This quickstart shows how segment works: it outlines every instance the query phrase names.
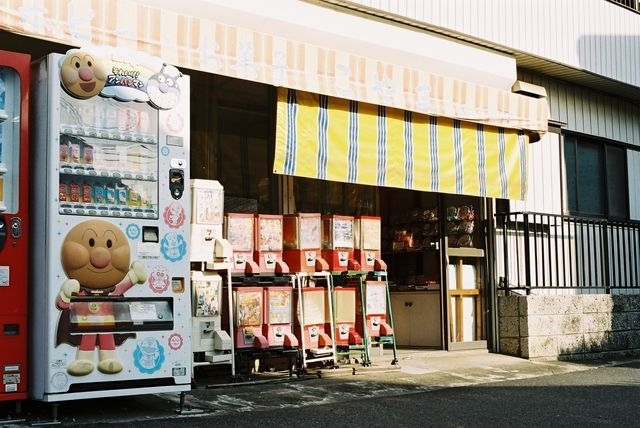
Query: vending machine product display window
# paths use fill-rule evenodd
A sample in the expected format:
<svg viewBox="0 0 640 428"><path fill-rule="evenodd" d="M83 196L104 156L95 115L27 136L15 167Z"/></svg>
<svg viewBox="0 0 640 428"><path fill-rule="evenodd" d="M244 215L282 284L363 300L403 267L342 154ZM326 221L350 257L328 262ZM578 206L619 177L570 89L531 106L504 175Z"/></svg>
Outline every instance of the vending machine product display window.
<svg viewBox="0 0 640 428"><path fill-rule="evenodd" d="M122 102L110 98L96 97L86 100L81 104L65 91L61 91L59 151L59 209L61 213L110 217L158 218L158 136L152 132L158 128L158 113L150 104L133 104L123 108Z"/></svg>

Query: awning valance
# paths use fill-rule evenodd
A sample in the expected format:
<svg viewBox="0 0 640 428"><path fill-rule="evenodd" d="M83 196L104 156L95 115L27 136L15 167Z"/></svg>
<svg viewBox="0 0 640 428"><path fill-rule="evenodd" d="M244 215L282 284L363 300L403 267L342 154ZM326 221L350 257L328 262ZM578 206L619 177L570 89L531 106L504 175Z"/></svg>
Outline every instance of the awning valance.
<svg viewBox="0 0 640 428"><path fill-rule="evenodd" d="M249 1L197 0L170 1L164 0L38 0L0 0L0 29L79 47L91 45L108 46L144 52L174 65L258 82L437 116L543 134L547 131L548 111L547 101L518 94L468 78L457 77L459 59L435 72L435 62L421 56L395 51L387 46L366 46L365 40L344 40L329 31L334 22L325 22L326 34L285 20L273 21L250 13L251 6L241 10L234 3L243 4ZM483 50L447 41L452 46L458 46L456 56L463 47L486 61L484 68L478 68L476 75L486 74L501 62L498 54L491 62ZM270 0L269 7L286 9L286 5L317 9L307 14L315 16L326 9L303 2ZM417 37L415 31L405 30L404 36L398 35L397 44L402 45ZM253 0L256 8L267 3ZM362 18L350 17L353 22ZM388 32L398 28L390 26Z"/></svg>
<svg viewBox="0 0 640 428"><path fill-rule="evenodd" d="M527 170L526 158L528 138L523 131L472 123L453 119L425 115L403 110L292 90L278 89L276 145L274 172L280 174L367 185L392 187L426 191L520 200L525 198Z"/></svg>

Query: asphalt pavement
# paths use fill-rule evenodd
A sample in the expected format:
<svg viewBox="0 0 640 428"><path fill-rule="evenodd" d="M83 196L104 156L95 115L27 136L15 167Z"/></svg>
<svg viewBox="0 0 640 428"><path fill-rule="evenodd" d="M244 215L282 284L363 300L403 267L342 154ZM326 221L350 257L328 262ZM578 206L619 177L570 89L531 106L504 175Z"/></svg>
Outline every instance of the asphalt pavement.
<svg viewBox="0 0 640 428"><path fill-rule="evenodd" d="M393 397L458 387L464 387L571 373L620 364L630 360L546 361L534 361L492 353L485 350L453 351L402 349L397 350L385 349L381 355L377 349L372 349L370 364L365 366L356 357L335 365L309 365L303 370L289 371L287 361L275 358L261 367L248 365L237 366L235 377L231 373L230 366L199 367L191 390L183 395L167 393L68 401L53 407L48 403L29 401L20 403L20 413L14 403L0 403L0 426L6 428L49 425L66 426L136 426L143 422L189 421L195 418L231 415L275 409L292 409L373 398Z"/></svg>

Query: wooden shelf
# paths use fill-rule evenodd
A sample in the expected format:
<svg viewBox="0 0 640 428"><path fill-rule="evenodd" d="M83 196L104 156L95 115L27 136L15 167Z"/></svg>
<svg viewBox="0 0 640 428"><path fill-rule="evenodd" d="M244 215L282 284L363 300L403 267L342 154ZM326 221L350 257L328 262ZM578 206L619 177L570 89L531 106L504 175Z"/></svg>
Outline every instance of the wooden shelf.
<svg viewBox="0 0 640 428"><path fill-rule="evenodd" d="M476 248L458 247L447 247L447 255L454 257L484 257L484 250Z"/></svg>

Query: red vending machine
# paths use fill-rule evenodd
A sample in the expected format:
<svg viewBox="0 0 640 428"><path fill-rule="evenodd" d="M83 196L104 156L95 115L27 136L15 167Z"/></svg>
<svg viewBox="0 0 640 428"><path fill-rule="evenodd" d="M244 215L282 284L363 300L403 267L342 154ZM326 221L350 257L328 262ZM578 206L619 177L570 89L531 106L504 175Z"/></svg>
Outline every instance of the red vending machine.
<svg viewBox="0 0 640 428"><path fill-rule="evenodd" d="M253 255L255 235L255 219L254 214L238 213L229 213L225 215L224 224L224 238L228 241L232 248L233 252L233 261L232 272L239 273L244 273L247 265L253 262Z"/></svg>
<svg viewBox="0 0 640 428"><path fill-rule="evenodd" d="M299 343L297 338L293 333L293 287L289 286L273 286L265 287L265 323L263 327L263 334L267 339L268 347L280 347L291 348L298 347Z"/></svg>
<svg viewBox="0 0 640 428"><path fill-rule="evenodd" d="M327 261L330 271L338 272L347 271L349 268L349 261L353 262L354 254L354 217L341 215L327 215L322 217L322 258Z"/></svg>
<svg viewBox="0 0 640 428"><path fill-rule="evenodd" d="M354 245L355 245L354 254L355 259L360 265L362 271L373 271L376 267L376 260L380 260L381 242L381 218L373 216L356 216L355 219Z"/></svg>
<svg viewBox="0 0 640 428"><path fill-rule="evenodd" d="M0 323L2 327L2 334L0 338L0 367L2 371L2 389L0 393L0 400L21 400L27 398L27 338L28 276L30 268L28 264L28 208L29 188L28 165L28 123L27 119L29 95L30 73L30 56L22 54L0 51Z"/></svg>
<svg viewBox="0 0 640 428"><path fill-rule="evenodd" d="M283 215L255 214L255 238L254 255L253 260L259 267L261 272L275 272L278 261L282 262L283 242Z"/></svg>
<svg viewBox="0 0 640 428"><path fill-rule="evenodd" d="M264 349L268 347L268 340L262 335L264 320L264 291L262 287L256 286L239 286L233 288L233 310L234 328L233 328L235 348L240 350L249 348Z"/></svg>
<svg viewBox="0 0 640 428"><path fill-rule="evenodd" d="M316 262L320 259L322 264L326 264L321 257L321 213L297 213L284 215L283 222L283 260L289 267L291 272L310 272L319 271L322 269L317 269Z"/></svg>

